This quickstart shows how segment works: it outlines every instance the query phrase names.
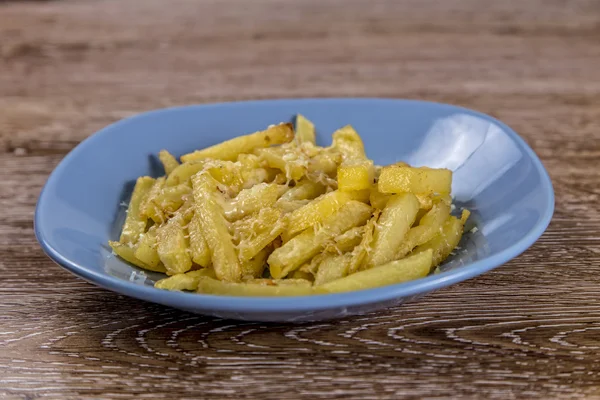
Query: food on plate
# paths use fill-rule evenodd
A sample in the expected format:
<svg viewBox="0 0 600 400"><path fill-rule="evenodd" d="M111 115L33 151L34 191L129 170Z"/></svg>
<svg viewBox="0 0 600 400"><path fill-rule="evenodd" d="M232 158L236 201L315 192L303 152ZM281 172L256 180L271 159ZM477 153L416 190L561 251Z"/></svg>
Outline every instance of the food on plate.
<svg viewBox="0 0 600 400"><path fill-rule="evenodd" d="M367 157L362 139L352 126L347 125L334 132L331 146L317 146L315 125L299 113L295 125L284 123L183 155L180 160L164 149L158 155L166 175L155 178L145 176L137 178L119 240L108 242L115 254L139 268L164 273L168 276L156 282L155 287L166 290L191 291L207 294L237 296L296 296L335 293L373 288L425 277L458 247L469 212L463 209L461 217L452 216L451 192L452 174L450 170L411 166L402 162L380 167Z"/></svg>

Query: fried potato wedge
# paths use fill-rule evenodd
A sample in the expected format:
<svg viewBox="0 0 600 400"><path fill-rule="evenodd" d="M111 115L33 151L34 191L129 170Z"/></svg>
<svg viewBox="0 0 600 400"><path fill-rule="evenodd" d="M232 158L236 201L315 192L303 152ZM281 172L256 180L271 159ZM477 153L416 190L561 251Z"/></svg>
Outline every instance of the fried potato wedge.
<svg viewBox="0 0 600 400"><path fill-rule="evenodd" d="M365 204L355 200L351 200L346 203L337 211L324 220L320 227L313 229L308 229L291 239L282 246L274 250L267 260L270 268L271 276L278 279L284 277L289 273L294 270L313 257L326 245L327 241L354 227L364 224L371 217L372 208Z"/></svg>
<svg viewBox="0 0 600 400"><path fill-rule="evenodd" d="M181 214L170 219L168 222L157 228L157 252L160 259L164 265L169 275L180 274L189 271L192 267L192 259L190 253L188 236L185 227L186 222Z"/></svg>
<svg viewBox="0 0 600 400"><path fill-rule="evenodd" d="M423 253L431 250L433 255L432 264L433 267L437 266L445 259L449 256L459 243L463 233L463 225L462 220L452 216L451 215L442 226L442 231L432 239L416 248L413 252L413 254Z"/></svg>
<svg viewBox="0 0 600 400"><path fill-rule="evenodd" d="M364 145L359 135L353 127L349 125L347 125L334 132L332 136L333 142L332 146L340 151L343 155L344 160L349 159L353 160L356 159L366 159Z"/></svg>
<svg viewBox="0 0 600 400"><path fill-rule="evenodd" d="M242 276L242 271L232 239L228 229L228 224L225 218L223 210L219 204L217 198L218 194L217 183L208 173L201 173L193 176L192 181L193 186L194 208L195 214L199 216L199 221L203 234L211 253L211 260L216 275L218 279L227 281L236 282L240 281Z"/></svg>
<svg viewBox="0 0 600 400"><path fill-rule="evenodd" d="M200 171L204 169L205 164L205 160L200 160L196 161L190 162L185 162L176 167L168 176L165 183L166 186L175 186L181 184L185 184L189 182L191 177Z"/></svg>
<svg viewBox="0 0 600 400"><path fill-rule="evenodd" d="M346 191L365 190L370 189L374 181L374 169L372 160L356 160L352 161L346 161L339 167L337 173L338 189L342 191Z"/></svg>
<svg viewBox="0 0 600 400"><path fill-rule="evenodd" d="M180 208L191 195L192 188L186 184L182 184L169 187L164 187L156 197L152 199L154 207L158 207L161 212L163 217L172 215ZM161 223L165 221L155 220L156 223Z"/></svg>
<svg viewBox="0 0 600 400"><path fill-rule="evenodd" d="M331 180L335 179L335 175L338 167L341 164L343 157L342 153L335 149L326 148L310 159L308 163L307 178L312 181L329 185L330 181Z"/></svg>
<svg viewBox="0 0 600 400"><path fill-rule="evenodd" d="M420 219L419 224L408 231L403 241L397 249L394 258L396 259L400 259L407 255L413 248L429 241L441 232L443 225L450 215L450 207L444 202L439 201Z"/></svg>
<svg viewBox="0 0 600 400"><path fill-rule="evenodd" d="M369 256L368 265L370 267L381 265L394 260L395 254L397 249L401 244L406 234L412 225L419 209L419 203L416 197L410 193L403 193L394 196L387 202L386 206L383 210L375 227L372 247L373 249Z"/></svg>
<svg viewBox="0 0 600 400"><path fill-rule="evenodd" d="M140 207L141 216L147 218L145 219L151 218L155 223L162 224L166 219L165 215L161 207L157 203L157 199L160 195L164 187L166 179L165 177L161 177L156 179L154 183L145 198Z"/></svg>
<svg viewBox="0 0 600 400"><path fill-rule="evenodd" d="M304 156L301 152L295 151L286 151L286 147L280 146L282 147L276 147L260 149L257 152L258 157L265 162L268 167L280 170L285 174L287 180L293 180L298 181L306 174L307 168L308 158Z"/></svg>
<svg viewBox="0 0 600 400"><path fill-rule="evenodd" d="M202 231L202 226L200 220L200 216L195 212L188 226L189 236L189 242L192 260L194 263L203 267L209 267L211 264L211 254L206 240Z"/></svg>
<svg viewBox="0 0 600 400"><path fill-rule="evenodd" d="M241 153L250 153L259 148L264 148L289 142L294 139L294 133L292 125L288 123L286 124L281 124L269 127L268 129L247 135L237 137L213 146L184 155L181 158L182 162L187 162L208 159L235 161Z"/></svg>
<svg viewBox="0 0 600 400"><path fill-rule="evenodd" d="M127 215L124 223L119 241L125 244L129 243L136 244L141 234L145 232L148 218L142 214L141 209L145 199L154 185L155 181L153 178L145 176L137 179L127 211Z"/></svg>
<svg viewBox="0 0 600 400"><path fill-rule="evenodd" d="M261 251L277 238L283 231L285 227L285 223L282 218L282 212L274 208L267 208L261 210L256 217L257 221L256 224L260 224L264 227L261 230L254 227L249 231L253 234L250 236L248 232L244 232L238 246L239 261L246 262L255 257Z"/></svg>
<svg viewBox="0 0 600 400"><path fill-rule="evenodd" d="M214 270L207 268L203 268L203 269L186 272L187 273L177 274L157 281L154 285L155 288L173 291L194 291L197 289L200 278L203 277L215 278Z"/></svg>
<svg viewBox="0 0 600 400"><path fill-rule="evenodd" d="M157 251L157 238L156 225L151 228L144 234L141 236L134 254L137 259L141 261L148 266L155 269L158 268L161 263L161 261Z"/></svg>
<svg viewBox="0 0 600 400"><path fill-rule="evenodd" d="M298 182L295 186L291 188L281 196L280 200L286 201L303 200L312 200L325 193L326 189L325 185L307 180L303 180Z"/></svg>
<svg viewBox="0 0 600 400"><path fill-rule="evenodd" d="M378 190L382 193L399 193L408 192L416 194L428 195L437 194L449 194L451 190L452 172L447 169L433 169L425 167L418 168L398 166L391 166L382 168L378 181Z"/></svg>
<svg viewBox="0 0 600 400"><path fill-rule="evenodd" d="M235 198L230 201L223 204L224 214L228 220L233 221L244 217L267 207L271 207L278 199L280 192L280 188L275 184L260 183L251 188L242 190Z"/></svg>
<svg viewBox="0 0 600 400"><path fill-rule="evenodd" d="M140 268L152 271L165 273L166 271L165 267L161 263L155 267L153 267L143 262L135 257L135 249L129 245L114 241L109 241L109 244L115 254L126 261Z"/></svg>
<svg viewBox="0 0 600 400"><path fill-rule="evenodd" d="M373 268L357 272L321 285L315 286L315 290L323 290L329 293L336 293L368 289L378 287L394 284L425 277L429 274L432 266L432 250L430 249L418 254Z"/></svg>
<svg viewBox="0 0 600 400"><path fill-rule="evenodd" d="M235 296L240 296L244 297L249 296L269 297L276 296L303 296L317 294L321 291L314 289L309 281L299 282L302 280L293 280L293 283L281 284L283 281L268 280L271 284L265 283L250 282L236 283L221 281L207 277L201 277L197 289L198 293L218 295Z"/></svg>
<svg viewBox="0 0 600 400"><path fill-rule="evenodd" d="M368 266L366 265L367 259L372 250L372 246L374 238L374 231L381 212L379 210L375 210L372 216L362 229L363 229L363 234L360 243L352 250L350 262L348 268L348 274L354 273L362 269L366 269Z"/></svg>
<svg viewBox="0 0 600 400"><path fill-rule="evenodd" d="M299 142L308 142L316 145L315 128L313 123L301 114L297 114L296 117L295 123L296 137Z"/></svg>
<svg viewBox="0 0 600 400"><path fill-rule="evenodd" d="M352 228L334 238L332 241L326 244L325 249L326 252L341 254L352 250L361 243L364 233L364 227L357 227Z"/></svg>
<svg viewBox="0 0 600 400"><path fill-rule="evenodd" d="M349 254L344 254L340 255L331 255L323 259L320 263L314 281L314 285L320 285L342 278L348 274L348 269L352 256Z"/></svg>
<svg viewBox="0 0 600 400"><path fill-rule="evenodd" d="M179 165L179 163L175 157L170 153L166 150L161 150L158 156L164 168L166 176L167 175L171 174Z"/></svg>
<svg viewBox="0 0 600 400"><path fill-rule="evenodd" d="M362 191L358 192L351 192L333 191L322 196L293 212L288 217L288 224L287 233L291 235L306 229L316 224L322 223L324 220L333 214L348 202L354 200L367 201L369 194Z"/></svg>

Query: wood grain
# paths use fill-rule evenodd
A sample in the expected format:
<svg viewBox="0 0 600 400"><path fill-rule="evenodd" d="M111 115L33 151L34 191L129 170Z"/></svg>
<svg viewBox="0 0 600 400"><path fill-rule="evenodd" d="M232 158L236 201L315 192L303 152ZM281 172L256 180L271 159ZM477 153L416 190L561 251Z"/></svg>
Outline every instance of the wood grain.
<svg viewBox="0 0 600 400"><path fill-rule="evenodd" d="M420 1L264 0L252 1L130 0L61 1L0 3L0 387L1 398L34 399L146 398L267 399L299 398L390 399L486 398L491 399L600 399L600 106L600 3L596 0L539 0L492 2L473 0ZM530 250L498 270L431 295L421 301L371 315L329 323L294 325L242 323L197 316L103 291L78 279L51 263L37 245L31 227L36 198L49 172L75 144L106 124L140 111L180 104L262 98L327 96L377 96L428 99L462 105L492 114L515 128L543 159L556 187L556 214L547 232Z"/></svg>

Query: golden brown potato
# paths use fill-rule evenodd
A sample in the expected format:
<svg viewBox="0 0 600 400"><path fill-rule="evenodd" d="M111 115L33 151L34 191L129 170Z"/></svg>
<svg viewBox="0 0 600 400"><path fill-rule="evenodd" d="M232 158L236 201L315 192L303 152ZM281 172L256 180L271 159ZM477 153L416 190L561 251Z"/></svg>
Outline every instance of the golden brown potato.
<svg viewBox="0 0 600 400"><path fill-rule="evenodd" d="M432 266L434 267L438 265L449 256L459 243L463 233L463 224L461 220L456 218L457 217L450 216L443 225L441 232L432 239L416 248L413 252L415 254L422 253L431 250L433 255Z"/></svg>
<svg viewBox="0 0 600 400"><path fill-rule="evenodd" d="M359 160L355 161L349 161L342 163L337 172L338 189L342 191L346 191L365 190L370 189L374 181L374 169L372 160Z"/></svg>
<svg viewBox="0 0 600 400"><path fill-rule="evenodd" d="M418 254L399 260L390 262L380 266L359 272L331 281L316 287L327 292L334 293L361 290L394 284L425 277L429 274L432 266L432 250L429 249Z"/></svg>
<svg viewBox="0 0 600 400"><path fill-rule="evenodd" d="M127 215L124 223L119 241L125 244L129 243L136 244L141 234L145 232L148 218L142 214L141 209L145 199L155 182L156 181L152 178L145 176L137 179L127 211Z"/></svg>
<svg viewBox="0 0 600 400"><path fill-rule="evenodd" d="M256 216L256 221L251 222L251 226L249 230L241 231L242 240L240 240L238 247L238 253L240 261L246 262L253 258L277 238L283 231L285 227L285 223L282 217L282 212L274 208L264 208ZM260 228L261 224L263 228Z"/></svg>
<svg viewBox="0 0 600 400"><path fill-rule="evenodd" d="M364 201L368 198L368 194L361 191L357 192L348 192L334 191L321 196L299 209L291 213L288 217L288 226L287 230L288 234L292 235L316 224L319 224L339 210L344 204L354 200Z"/></svg>
<svg viewBox="0 0 600 400"><path fill-rule="evenodd" d="M160 289L175 291L194 291L197 289L200 278L205 277L214 278L215 276L214 270L207 268L188 272L174 275L170 277L157 281L153 286Z"/></svg>
<svg viewBox="0 0 600 400"><path fill-rule="evenodd" d="M165 267L161 264L154 267L143 262L135 257L135 248L129 245L114 241L109 241L110 246L116 255L128 262L136 266L147 270L166 273Z"/></svg>
<svg viewBox="0 0 600 400"><path fill-rule="evenodd" d="M198 265L205 267L209 267L211 264L211 253L201 227L200 217L195 212L188 226L189 235L189 239L192 261Z"/></svg>
<svg viewBox="0 0 600 400"><path fill-rule="evenodd" d="M394 260L397 249L401 244L406 234L415 220L419 207L419 203L416 197L410 193L403 193L394 196L388 201L379 218L375 227L372 247L372 251L369 256L368 266L373 267L387 263Z"/></svg>
<svg viewBox="0 0 600 400"><path fill-rule="evenodd" d="M194 211L199 217L200 226L211 253L211 257L213 268L218 279L235 282L241 281L242 275L242 270L237 255L228 227L222 207L218 204L218 193L217 182L207 173L201 173L193 176L192 181L195 206Z"/></svg>
<svg viewBox="0 0 600 400"><path fill-rule="evenodd" d="M250 153L259 148L264 148L289 142L294 139L294 133L292 125L288 123L273 126L263 131L235 138L213 146L184 155L180 158L184 163L192 161L208 159L226 160L235 161L241 153Z"/></svg>
<svg viewBox="0 0 600 400"><path fill-rule="evenodd" d="M296 119L295 127L296 131L296 137L299 142L308 142L312 144L316 144L315 127L313 123L301 114L297 114Z"/></svg>
<svg viewBox="0 0 600 400"><path fill-rule="evenodd" d="M192 260L189 247L189 241L184 219L182 215L177 215L161 226L157 230L157 252L160 259L166 268L169 275L185 273L192 268Z"/></svg>
<svg viewBox="0 0 600 400"><path fill-rule="evenodd" d="M154 226L141 236L134 254L137 259L141 261L146 265L154 269L158 268L161 263L161 261L157 251L157 239L156 226ZM165 268L163 267L161 270Z"/></svg>
<svg viewBox="0 0 600 400"><path fill-rule="evenodd" d="M427 242L440 233L442 226L449 216L450 212L450 207L446 203L439 201L434 205L432 209L425 214L420 220L418 225L410 229L407 233L405 238L396 251L394 259L399 259L403 257L411 251L415 247Z"/></svg>
<svg viewBox="0 0 600 400"><path fill-rule="evenodd" d="M179 163L175 157L166 150L161 150L159 153L159 159L163 165L165 172L166 175L168 175L179 166Z"/></svg>
<svg viewBox="0 0 600 400"><path fill-rule="evenodd" d="M450 215L452 173L446 169L415 168L403 162L380 167L367 157L362 139L351 125L344 126L333 133L331 147L316 146L314 124L298 113L295 134L291 124L282 123L252 134L239 137L181 156L181 163L164 149L158 155L166 174L159 178L141 177L136 182L119 242L108 242L116 255L138 267L171 275L156 282L155 288L231 296L301 296L359 290L397 283L426 276L433 265L439 265L456 249L470 212L463 210L460 219Z"/></svg>
<svg viewBox="0 0 600 400"><path fill-rule="evenodd" d="M317 254L326 245L327 241L334 238L347 230L365 223L370 216L372 211L371 207L363 203L353 200L344 204L339 210L323 220L319 227L311 228L307 229L290 240L271 254L268 259L271 275L275 278L283 278L290 272L296 269Z"/></svg>
<svg viewBox="0 0 600 400"><path fill-rule="evenodd" d="M452 172L446 169L434 169L423 167L419 168L390 166L391 167L384 167L381 172L378 181L378 190L383 193L400 193L407 192L424 195L439 194L449 194L451 190Z"/></svg>
<svg viewBox="0 0 600 400"><path fill-rule="evenodd" d="M294 280L293 284L280 284L284 281L280 281L268 280L273 284L267 284L267 282L255 283L246 282L242 283L236 283L221 281L207 277L201 277L197 289L198 293L218 295L235 296L258 296L262 297L281 296L305 296L320 293L314 288L313 288L310 281L298 282L301 280Z"/></svg>

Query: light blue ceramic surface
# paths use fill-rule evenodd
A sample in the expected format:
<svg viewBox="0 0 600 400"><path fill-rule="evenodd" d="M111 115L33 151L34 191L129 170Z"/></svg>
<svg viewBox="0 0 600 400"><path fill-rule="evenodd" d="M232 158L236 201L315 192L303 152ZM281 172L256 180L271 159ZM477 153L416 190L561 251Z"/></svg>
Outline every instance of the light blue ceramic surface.
<svg viewBox="0 0 600 400"><path fill-rule="evenodd" d="M427 293L476 276L501 265L526 250L545 230L553 214L554 198L551 182L539 159L520 137L506 125L484 114L454 106L418 101L378 99L304 99L259 101L180 107L145 113L116 123L94 134L69 153L51 175L39 198L35 216L35 233L45 252L59 265L92 283L125 295L194 312L226 318L267 321L299 321L328 319L369 312L415 299ZM319 145L329 145L332 131L346 124L352 124L363 137L368 155L378 164L387 164L402 160L416 166L446 167L454 171L453 194L458 208L466 207L473 212L467 228L478 227L464 235L458 252L441 267L441 272L416 281L357 292L307 297L269 298L247 298L215 296L163 291L151 286L162 274L144 272L111 255L107 240L118 238L125 213L124 202L128 201L134 181L138 176L163 174L154 156L163 148L178 155L260 129L281 121L292 121L295 113L301 113L316 123Z"/></svg>

